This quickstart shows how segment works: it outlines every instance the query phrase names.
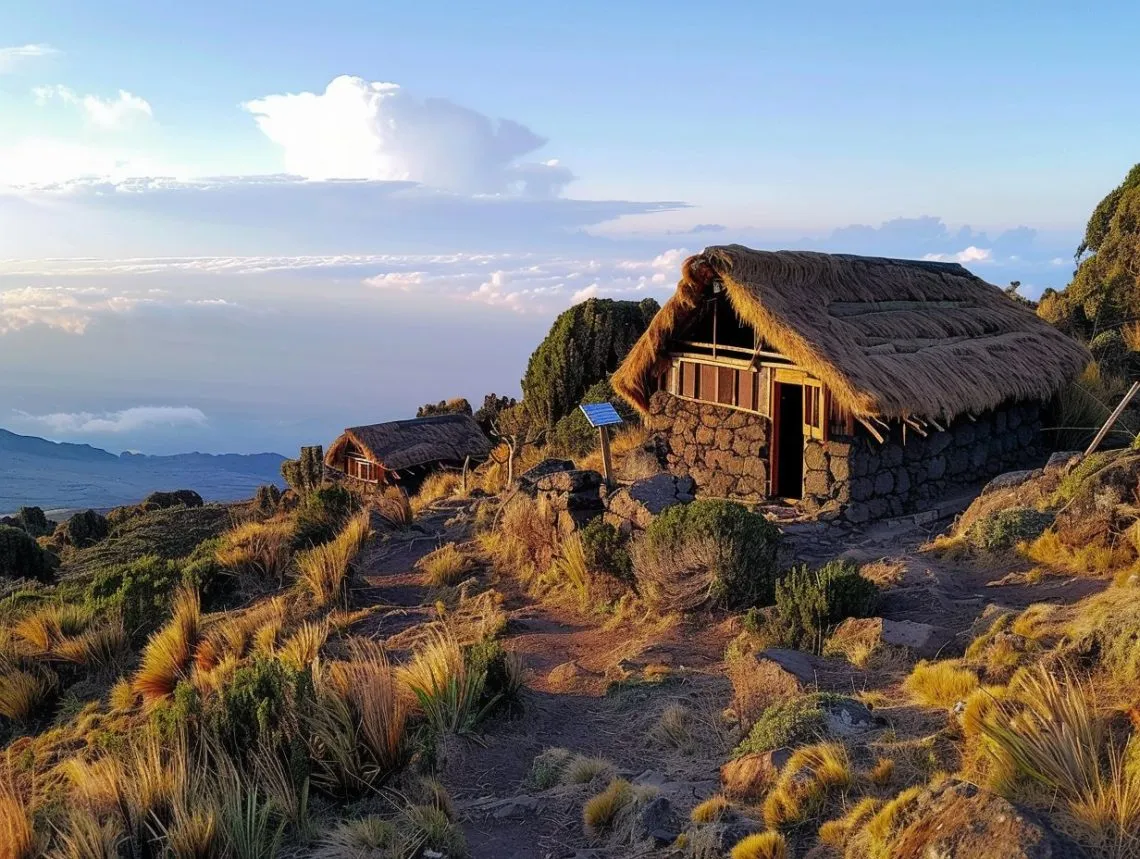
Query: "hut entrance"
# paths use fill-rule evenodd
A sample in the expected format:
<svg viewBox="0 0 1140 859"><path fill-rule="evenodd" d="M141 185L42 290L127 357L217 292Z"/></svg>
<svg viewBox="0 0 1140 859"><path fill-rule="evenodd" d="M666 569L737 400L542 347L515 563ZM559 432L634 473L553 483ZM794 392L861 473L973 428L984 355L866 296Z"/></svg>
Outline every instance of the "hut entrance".
<svg viewBox="0 0 1140 859"><path fill-rule="evenodd" d="M804 400L804 387L798 384L775 383L773 394L773 434L770 463L772 494L781 498L797 499L802 498L804 434L803 414Z"/></svg>

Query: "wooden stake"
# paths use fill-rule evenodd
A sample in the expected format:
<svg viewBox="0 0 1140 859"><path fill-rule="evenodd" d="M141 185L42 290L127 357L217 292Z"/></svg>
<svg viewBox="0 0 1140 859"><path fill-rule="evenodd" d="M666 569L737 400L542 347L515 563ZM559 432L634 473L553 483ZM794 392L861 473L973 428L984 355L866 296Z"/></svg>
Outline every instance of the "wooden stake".
<svg viewBox="0 0 1140 859"><path fill-rule="evenodd" d="M1095 451L1131 401L1140 389L1140 381L1136 381L1132 386L1098 432L1087 449L1085 450L1084 455L1087 456Z"/></svg>
<svg viewBox="0 0 1140 859"><path fill-rule="evenodd" d="M606 485L612 488L612 467L610 446L609 427L604 425L599 427L600 441L603 465L603 474Z"/></svg>

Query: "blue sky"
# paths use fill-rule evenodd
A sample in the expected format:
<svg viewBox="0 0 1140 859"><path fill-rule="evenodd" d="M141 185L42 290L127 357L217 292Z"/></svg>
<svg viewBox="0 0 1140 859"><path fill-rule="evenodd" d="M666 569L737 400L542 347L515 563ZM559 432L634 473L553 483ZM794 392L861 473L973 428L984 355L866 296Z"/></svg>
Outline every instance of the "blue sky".
<svg viewBox="0 0 1140 859"><path fill-rule="evenodd" d="M1021 280L1030 294L1068 281L1074 247L1090 210L1138 158L1140 66L1133 58L1140 8L1123 4L1089 15L1066 3L497 3L153 3L17 2L0 6L0 366L17 370L0 378L0 426L59 438L150 450L291 448L353 422L399 417L424 400L515 390L527 354L556 312L588 295L666 298L683 254L723 241L960 260L993 283ZM446 332L427 373L414 379L394 370L434 331ZM369 368L368 381L342 379L345 363Z"/></svg>

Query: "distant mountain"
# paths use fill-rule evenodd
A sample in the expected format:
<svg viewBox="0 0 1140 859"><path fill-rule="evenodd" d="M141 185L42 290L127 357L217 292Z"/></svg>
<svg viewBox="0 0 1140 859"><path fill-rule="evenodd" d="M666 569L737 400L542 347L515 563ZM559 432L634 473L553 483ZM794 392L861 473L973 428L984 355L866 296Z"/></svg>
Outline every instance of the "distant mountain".
<svg viewBox="0 0 1140 859"><path fill-rule="evenodd" d="M285 458L273 452L247 455L190 453L168 456L152 456L125 452L119 455L87 445L54 442L31 436L24 436L0 429L0 514L9 513L27 504L49 509L104 508L136 503L151 492L160 490L193 489L209 501L228 501L250 497L258 485L273 483L281 486L280 465Z"/></svg>

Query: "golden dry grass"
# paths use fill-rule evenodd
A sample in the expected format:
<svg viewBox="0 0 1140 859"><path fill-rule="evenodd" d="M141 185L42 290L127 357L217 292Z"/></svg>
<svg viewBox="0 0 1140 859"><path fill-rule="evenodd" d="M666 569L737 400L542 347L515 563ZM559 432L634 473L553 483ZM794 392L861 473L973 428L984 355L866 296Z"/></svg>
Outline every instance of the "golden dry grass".
<svg viewBox="0 0 1140 859"><path fill-rule="evenodd" d="M821 811L829 792L846 790L852 783L851 765L844 745L832 742L823 742L800 747L791 756L781 771L773 788L763 802L763 816L766 824L774 829L803 823Z"/></svg>
<svg viewBox="0 0 1140 859"><path fill-rule="evenodd" d="M1037 563L1052 569L1059 569L1073 573L1098 576L1135 568L1136 549L1127 539L1107 546L1094 543L1075 547L1066 544L1059 533L1053 530L1047 530L1034 540L1019 547L1025 556Z"/></svg>
<svg viewBox="0 0 1140 859"><path fill-rule="evenodd" d="M423 557L416 565L424 574L426 583L433 587L444 587L457 585L472 570L472 559L453 542L445 545Z"/></svg>
<svg viewBox="0 0 1140 859"><path fill-rule="evenodd" d="M978 685L978 677L973 671L961 667L953 660L930 662L925 660L917 664L904 683L904 687L917 701L926 706L950 709L958 702L964 700Z"/></svg>
<svg viewBox="0 0 1140 859"><path fill-rule="evenodd" d="M129 653L129 638L120 616L114 615L102 624L60 641L53 648L53 656L65 661L88 667L102 669L114 669L125 662Z"/></svg>
<svg viewBox="0 0 1140 859"><path fill-rule="evenodd" d="M721 794L717 794L696 805L690 813L690 820L696 824L712 823L720 819L730 808L730 804L727 798Z"/></svg>
<svg viewBox="0 0 1140 859"><path fill-rule="evenodd" d="M768 831L747 836L735 844L730 853L730 859L787 859L788 853L786 838L778 832Z"/></svg>
<svg viewBox="0 0 1140 859"><path fill-rule="evenodd" d="M30 808L24 797L16 788L9 777L0 778L0 859L36 859L40 854Z"/></svg>
<svg viewBox="0 0 1140 859"><path fill-rule="evenodd" d="M820 841L824 844L841 849L847 845L853 832L857 831L861 827L883 807L883 801L873 797L863 797L841 818L825 822L819 829L818 834Z"/></svg>
<svg viewBox="0 0 1140 859"><path fill-rule="evenodd" d="M195 649L198 643L201 619L200 603L196 590L182 589L175 598L172 618L167 625L152 635L143 651L140 665L133 682L135 691L142 696L146 704L152 705L172 695L178 682L189 679Z"/></svg>
<svg viewBox="0 0 1140 859"><path fill-rule="evenodd" d="M453 497L459 493L462 483L462 475L454 471L441 470L434 473L425 478L416 494L411 500L412 508L417 515L437 500Z"/></svg>
<svg viewBox="0 0 1140 859"><path fill-rule="evenodd" d="M303 622L281 645L275 653L281 662L297 671L301 671L315 664L327 638L329 629L326 623Z"/></svg>
<svg viewBox="0 0 1140 859"><path fill-rule="evenodd" d="M393 486L385 489L381 497L375 502L378 515L392 527L398 530L406 530L413 525L415 517L415 510L406 492L401 488Z"/></svg>
<svg viewBox="0 0 1140 859"><path fill-rule="evenodd" d="M222 544L216 554L217 562L238 574L258 582L282 585L292 559L293 525L289 520L252 521L242 524L223 535Z"/></svg>
<svg viewBox="0 0 1140 859"><path fill-rule="evenodd" d="M13 629L14 634L32 648L35 653L46 654L66 638L80 634L86 629L92 618L91 612L73 604L63 603L44 607L26 616L17 622Z"/></svg>
<svg viewBox="0 0 1140 859"><path fill-rule="evenodd" d="M350 570L350 565L372 534L368 511L362 511L351 518L338 535L330 542L299 553L296 557L298 580L319 608L342 602L345 597L345 586Z"/></svg>
<svg viewBox="0 0 1140 859"><path fill-rule="evenodd" d="M25 723L39 716L46 716L45 707L54 695L56 687L54 675L42 670L29 671L17 669L0 676L0 715L15 722Z"/></svg>
<svg viewBox="0 0 1140 859"><path fill-rule="evenodd" d="M632 785L624 779L616 778L609 783L605 790L589 799L583 807L583 823L587 833L596 838L602 837L609 833L615 825L619 814L636 800L636 793Z"/></svg>

